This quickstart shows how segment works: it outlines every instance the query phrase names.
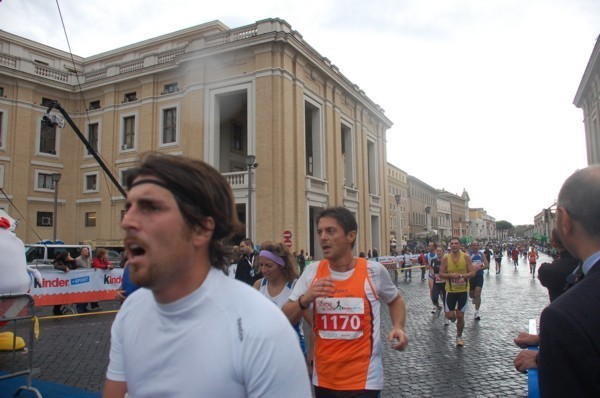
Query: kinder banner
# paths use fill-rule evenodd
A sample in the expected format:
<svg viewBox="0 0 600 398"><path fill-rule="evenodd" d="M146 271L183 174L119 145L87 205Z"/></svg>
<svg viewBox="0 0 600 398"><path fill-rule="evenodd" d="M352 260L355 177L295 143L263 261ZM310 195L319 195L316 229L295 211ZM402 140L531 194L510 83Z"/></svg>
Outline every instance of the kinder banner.
<svg viewBox="0 0 600 398"><path fill-rule="evenodd" d="M113 300L117 291L121 285L123 270L122 268L112 270L94 269L77 269L66 273L61 271L53 270L40 270L42 281L41 285L34 279L29 294L34 297L36 306L43 306L67 304Z"/></svg>

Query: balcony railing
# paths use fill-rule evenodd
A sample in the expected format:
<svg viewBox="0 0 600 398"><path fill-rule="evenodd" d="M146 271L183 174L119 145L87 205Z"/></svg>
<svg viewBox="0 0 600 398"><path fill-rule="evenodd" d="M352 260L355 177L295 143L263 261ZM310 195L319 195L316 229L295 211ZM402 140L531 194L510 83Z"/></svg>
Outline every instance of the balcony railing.
<svg viewBox="0 0 600 398"><path fill-rule="evenodd" d="M358 200L358 190L350 187L345 186L344 189L344 198L355 200Z"/></svg>
<svg viewBox="0 0 600 398"><path fill-rule="evenodd" d="M322 193L328 193L328 184L326 180L319 179L315 177L311 176L306 176L306 189L309 191L317 192Z"/></svg>
<svg viewBox="0 0 600 398"><path fill-rule="evenodd" d="M236 172L224 173L223 174L233 191L235 189L248 188L248 172L244 171L240 172Z"/></svg>

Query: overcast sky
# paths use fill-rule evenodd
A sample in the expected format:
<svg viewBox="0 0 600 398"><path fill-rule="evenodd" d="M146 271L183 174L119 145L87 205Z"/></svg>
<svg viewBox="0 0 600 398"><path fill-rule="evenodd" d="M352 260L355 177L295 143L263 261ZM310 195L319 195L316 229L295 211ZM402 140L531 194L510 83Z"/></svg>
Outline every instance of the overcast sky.
<svg viewBox="0 0 600 398"><path fill-rule="evenodd" d="M553 203L564 180L574 171L587 165L582 111L571 104L600 31L600 0L365 0L243 1L192 1L108 0L100 1L58 0L73 53L80 56L88 56L217 19L233 29L265 18L283 18L321 55L326 57L383 109L394 124L387 134L387 161L432 186L459 194L466 188L471 198L471 207L483 207L497 220L505 219L514 224L532 224L534 215ZM0 0L0 29L67 51L67 45L56 2L51 0Z"/></svg>

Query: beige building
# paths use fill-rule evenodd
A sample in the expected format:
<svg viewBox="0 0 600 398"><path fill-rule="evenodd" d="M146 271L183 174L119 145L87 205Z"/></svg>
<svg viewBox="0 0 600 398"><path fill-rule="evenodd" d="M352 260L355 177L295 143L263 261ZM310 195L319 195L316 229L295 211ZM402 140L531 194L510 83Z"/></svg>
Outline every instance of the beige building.
<svg viewBox="0 0 600 398"><path fill-rule="evenodd" d="M436 199L437 215L437 226L439 233L438 233L440 240L447 240L452 237L452 227L451 208L451 204L449 200L443 198L438 196Z"/></svg>
<svg viewBox="0 0 600 398"><path fill-rule="evenodd" d="M0 207L22 222L16 232L26 243L51 238L55 226L58 238L70 243L88 240L118 242L121 238L120 221L125 200L68 125L63 129L45 125L42 120L51 99L59 101L120 182L142 153L152 151L202 159L219 169L231 183L241 219L246 221L246 231L237 236L250 235L256 243L266 240L283 240L284 231L290 231L292 248L320 257L315 218L321 208L343 204L358 217L359 231L356 250L384 249L389 241L388 196L386 182L386 132L392 125L383 110L333 64L308 44L287 22L271 18L232 30L218 20L85 58L74 56L74 66L68 53L4 32L0 32L0 184L7 196L0 196ZM56 204L58 214L54 214L54 186L52 177L61 173Z"/></svg>
<svg viewBox="0 0 600 398"><path fill-rule="evenodd" d="M431 238L436 240L438 235L437 226L438 217L437 212L437 190L424 182L413 176L409 175L408 178L409 214L409 224L410 230L409 235L409 239L420 239Z"/></svg>
<svg viewBox="0 0 600 398"><path fill-rule="evenodd" d="M588 164L600 164L600 35L597 40L579 86L573 102L575 106L583 110L583 115L586 143Z"/></svg>
<svg viewBox="0 0 600 398"><path fill-rule="evenodd" d="M461 237L465 236L469 225L469 205L470 197L465 189L460 196L443 190L438 190L437 194L439 198L444 199L450 202L450 211L452 230L452 236Z"/></svg>
<svg viewBox="0 0 600 398"><path fill-rule="evenodd" d="M482 208L469 208L469 221L467 231L467 235L481 240L494 239L496 234L495 229L495 219L487 214L486 210Z"/></svg>
<svg viewBox="0 0 600 398"><path fill-rule="evenodd" d="M390 234L390 251L395 251L400 252L402 247L406 246L409 233L409 224L408 219L409 209L407 173L388 162L387 167L388 197L389 207L388 206Z"/></svg>

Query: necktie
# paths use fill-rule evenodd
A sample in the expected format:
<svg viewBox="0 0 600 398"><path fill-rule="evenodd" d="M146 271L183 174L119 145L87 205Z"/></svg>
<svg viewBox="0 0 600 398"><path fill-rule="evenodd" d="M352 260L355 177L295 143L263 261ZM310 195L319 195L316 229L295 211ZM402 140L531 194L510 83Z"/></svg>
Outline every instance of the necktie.
<svg viewBox="0 0 600 398"><path fill-rule="evenodd" d="M566 279L566 284L562 292L566 291L584 278L583 268L582 267L583 263L581 261L576 268Z"/></svg>

